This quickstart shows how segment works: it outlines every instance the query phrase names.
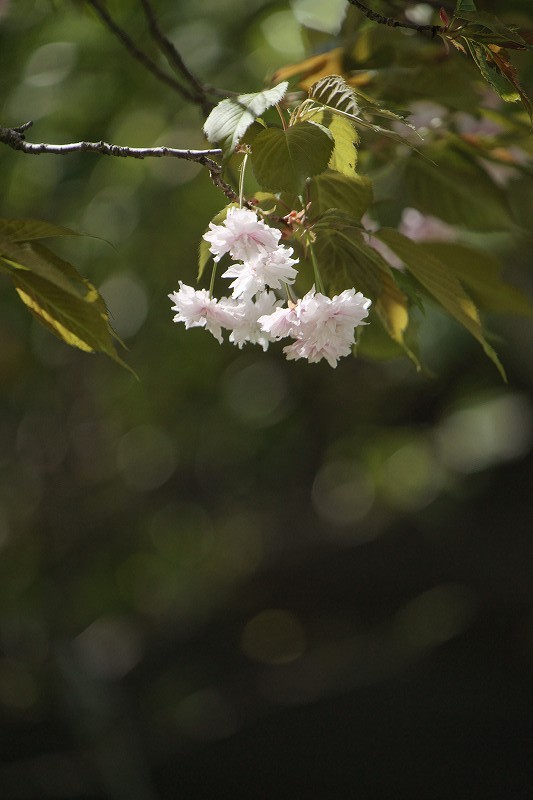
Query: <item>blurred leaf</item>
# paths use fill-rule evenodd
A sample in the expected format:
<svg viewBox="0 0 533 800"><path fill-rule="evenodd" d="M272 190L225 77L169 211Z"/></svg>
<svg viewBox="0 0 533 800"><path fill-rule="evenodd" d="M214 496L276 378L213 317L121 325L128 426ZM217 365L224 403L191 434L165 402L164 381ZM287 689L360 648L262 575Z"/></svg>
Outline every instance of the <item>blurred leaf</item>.
<svg viewBox="0 0 533 800"><path fill-rule="evenodd" d="M288 65L277 70L274 74L273 81L280 81L287 80L296 76L300 76L299 85L304 89L309 89L318 79L328 75L335 74L343 72L342 65L344 49L340 47L311 57L297 63Z"/></svg>
<svg viewBox="0 0 533 800"><path fill-rule="evenodd" d="M533 112L530 100L518 81L518 76L505 51L496 45L486 45L466 40L471 54L482 75L492 88L507 102L515 102L521 100L531 120L533 121Z"/></svg>
<svg viewBox="0 0 533 800"><path fill-rule="evenodd" d="M270 107L280 102L286 92L288 85L286 81L272 88L256 93L244 94L237 97L224 99L212 110L204 124L204 132L208 140L213 143L220 143L226 156L230 155L253 122Z"/></svg>
<svg viewBox="0 0 533 800"><path fill-rule="evenodd" d="M459 281L446 264L431 254L424 246L411 240L394 229L383 228L373 234L390 247L404 262L405 266L436 301L453 317L473 335L482 346L486 354L495 364L504 380L506 380L505 371L495 352L485 339L476 307L473 302L464 291Z"/></svg>
<svg viewBox="0 0 533 800"><path fill-rule="evenodd" d="M42 245L26 243L18 244L0 237L0 257L4 271L9 273L21 299L39 321L64 342L87 352L103 352L122 365L129 369L117 354L113 342L113 335L106 306L95 287L88 281L80 276L72 265L58 257Z"/></svg>
<svg viewBox="0 0 533 800"><path fill-rule="evenodd" d="M503 230L516 227L512 219L504 194L500 188L496 186L480 165L455 148L444 145L425 151L436 163L432 163L415 155L410 156L406 161L404 177L407 190L406 204L413 206L422 212L436 216L452 225L458 225L481 231Z"/></svg>
<svg viewBox="0 0 533 800"><path fill-rule="evenodd" d="M0 218L0 236L12 242L19 242L52 237L73 236L79 236L77 232L65 227L46 222L41 220L25 219L10 219Z"/></svg>
<svg viewBox="0 0 533 800"><path fill-rule="evenodd" d="M300 193L307 178L321 172L326 169L333 150L334 142L333 137L327 128L311 122L302 122L285 130L270 128L258 134L255 140L251 158L254 173L261 187L275 191L284 190L289 192Z"/></svg>
<svg viewBox="0 0 533 800"><path fill-rule="evenodd" d="M423 243L423 248L432 256L449 266L461 282L472 294L480 308L499 313L522 314L528 315L533 313L533 306L530 300L518 289L502 281L501 276L502 267L498 260L488 253L460 244L445 242Z"/></svg>
<svg viewBox="0 0 533 800"><path fill-rule="evenodd" d="M475 3L471 0L457 0L456 6L455 8L454 15L460 15L461 12L467 12L474 11L475 13L476 9Z"/></svg>
<svg viewBox="0 0 533 800"><path fill-rule="evenodd" d="M348 176L335 172L328 172L314 177L310 182L310 197L312 204L312 211L321 214L332 208L340 209L351 216L355 220L359 221L371 204L373 199L372 184L369 178L357 175Z"/></svg>
<svg viewBox="0 0 533 800"><path fill-rule="evenodd" d="M489 44L497 44L518 49L532 49L515 28L502 24L498 18L490 13L478 11L462 11L458 16L460 25L463 20L468 24L461 28L461 34L468 39Z"/></svg>

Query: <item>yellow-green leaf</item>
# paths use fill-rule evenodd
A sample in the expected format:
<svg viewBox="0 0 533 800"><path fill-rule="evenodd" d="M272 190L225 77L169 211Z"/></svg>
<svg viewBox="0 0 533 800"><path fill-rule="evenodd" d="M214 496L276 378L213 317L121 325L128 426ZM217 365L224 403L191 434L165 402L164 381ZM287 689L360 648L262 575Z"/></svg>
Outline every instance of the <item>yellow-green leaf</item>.
<svg viewBox="0 0 533 800"><path fill-rule="evenodd" d="M26 242L22 244L11 243L2 238L0 242L0 260L4 271L9 273L20 298L40 323L65 342L86 352L102 352L129 369L116 353L108 312L102 297L91 283L78 274L74 267L41 245Z"/></svg>
<svg viewBox="0 0 533 800"><path fill-rule="evenodd" d="M357 145L359 141L359 137L352 124L348 119L334 113L328 109L323 109L319 111L315 111L307 118L323 125L329 129L334 139L334 148L328 165L330 169L350 177L355 174L357 162Z"/></svg>

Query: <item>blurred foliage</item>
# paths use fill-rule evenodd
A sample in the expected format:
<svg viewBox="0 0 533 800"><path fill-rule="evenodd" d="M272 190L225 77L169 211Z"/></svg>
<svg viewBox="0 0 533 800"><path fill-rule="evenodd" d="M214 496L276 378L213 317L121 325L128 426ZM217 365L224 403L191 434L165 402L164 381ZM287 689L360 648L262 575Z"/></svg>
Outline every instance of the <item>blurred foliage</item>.
<svg viewBox="0 0 533 800"><path fill-rule="evenodd" d="M508 388L462 328L431 307L413 312L422 360L434 377L419 375L386 335L376 336L333 372L328 366L287 363L279 352L220 347L210 336L172 326L167 295L179 279L194 284L200 235L224 202L201 166L173 161L128 161L93 155L32 157L0 149L0 216L45 219L91 235L53 245L104 296L138 381L110 361L68 348L30 319L6 280L0 284L0 707L3 741L0 785L7 798L149 799L182 796L417 798L527 798L532 791L527 769L533 625L531 574L533 371L529 319L504 315L517 298L486 292L470 259L472 295L487 311L487 327L508 372ZM300 26L325 10L323 3L157 1L160 24L203 80L230 90L254 92L281 67L339 47L346 70L366 76L364 90L393 109L408 111L436 149L453 139L453 156L443 175L456 190L452 201L429 182L423 159L362 131L358 170L375 177L376 220L409 236L438 258L450 247L459 265L465 246L483 255L489 271L530 293L530 237L510 230L508 220L530 233L531 177L522 153L531 154L529 123L519 105L503 105L477 81L475 66L454 50L448 59L439 43L367 23L351 8L340 31ZM16 125L33 118L39 141L101 140L140 146L203 147L201 114L144 71L81 3L40 0L0 0L0 121ZM530 2L482 3L504 21L533 30ZM109 3L136 41L151 46L137 3ZM463 213L480 214L488 207L491 223L473 232L456 228ZM524 87L533 84L531 56L513 53ZM438 69L408 67L412 47ZM390 15L432 5L387 2ZM406 273L403 290L415 301L420 288ZM505 154L493 147L495 135L505 138Z"/></svg>

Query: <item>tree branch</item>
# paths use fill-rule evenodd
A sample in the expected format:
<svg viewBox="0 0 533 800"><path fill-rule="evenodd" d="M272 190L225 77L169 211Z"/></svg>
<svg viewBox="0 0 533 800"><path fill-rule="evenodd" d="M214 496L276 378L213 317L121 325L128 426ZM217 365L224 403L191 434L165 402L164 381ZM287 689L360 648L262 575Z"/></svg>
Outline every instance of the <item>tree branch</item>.
<svg viewBox="0 0 533 800"><path fill-rule="evenodd" d="M165 147L142 148L117 145L102 141L98 142L79 142L63 144L29 143L25 139L24 133L32 126L32 122L28 122L23 125L13 128L5 128L0 126L0 143L5 144L13 150L33 155L49 154L62 155L77 153L91 152L116 157L142 159L153 157L157 158L170 157L196 162L206 167L214 184L218 188L232 201L238 201L238 193L222 179L222 167L212 157L222 155L222 150L217 148L204 150L180 149Z"/></svg>
<svg viewBox="0 0 533 800"><path fill-rule="evenodd" d="M207 103L206 88L192 72L188 68L173 43L164 35L159 26L156 15L150 0L140 0L149 28L150 33L158 47L165 56L170 67L179 75L185 78L191 85L197 96L198 102L202 104Z"/></svg>
<svg viewBox="0 0 533 800"><path fill-rule="evenodd" d="M144 66L148 71L162 82L176 91L185 99L194 103L201 103L201 99L185 87L173 77L165 73L144 51L140 49L126 32L114 20L100 1L101 0L86 0L93 8L107 28L116 36L131 56Z"/></svg>
<svg viewBox="0 0 533 800"><path fill-rule="evenodd" d="M394 28L398 27L413 30L422 33L430 33L432 37L445 32L447 28L437 25L422 25L408 21L403 22L394 18L386 17L381 14L370 9L358 0L348 0L348 2L355 6L370 20Z"/></svg>

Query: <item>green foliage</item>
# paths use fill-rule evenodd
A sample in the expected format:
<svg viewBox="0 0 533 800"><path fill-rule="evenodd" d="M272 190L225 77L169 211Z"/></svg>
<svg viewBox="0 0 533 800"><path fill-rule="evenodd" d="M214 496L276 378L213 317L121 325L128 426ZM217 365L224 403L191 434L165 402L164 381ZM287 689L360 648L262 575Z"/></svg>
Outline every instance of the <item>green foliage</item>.
<svg viewBox="0 0 533 800"><path fill-rule="evenodd" d="M501 188L491 180L484 169L468 153L456 148L452 140L424 150L431 161L414 154L398 168L405 170L402 182L406 192L406 204L414 207L427 214L431 214L440 218L451 225L464 226L473 230L484 231L505 230L515 227L505 195Z"/></svg>
<svg viewBox="0 0 533 800"><path fill-rule="evenodd" d="M380 104L349 86L340 75L331 75L322 79L312 86L309 92L309 100L319 107L323 107L350 120L355 124L391 139L395 142L413 147L412 143L396 131L389 128L385 128L372 121L373 116L383 117L407 125L412 128L401 116L389 110L383 108Z"/></svg>
<svg viewBox="0 0 533 800"><path fill-rule="evenodd" d="M76 235L72 230L35 220L2 220L0 222L0 270L10 276L19 296L38 321L66 343L87 352L102 352L124 365L115 350L108 312L103 300L94 286L80 275L72 265L33 240L49 237Z"/></svg>
<svg viewBox="0 0 533 800"><path fill-rule="evenodd" d="M204 132L209 142L220 143L226 156L231 155L239 142L256 119L262 115L267 109L281 101L288 87L288 82L282 82L271 89L249 94L243 94L236 97L223 100L215 107L208 117L204 125Z"/></svg>
<svg viewBox="0 0 533 800"><path fill-rule="evenodd" d="M443 242L423 243L422 247L430 256L435 257L449 268L472 295L480 309L493 312L522 315L530 315L533 311L532 303L520 290L501 279L502 266L498 259L489 253L457 243Z"/></svg>
<svg viewBox="0 0 533 800"><path fill-rule="evenodd" d="M404 236L396 230L388 229L381 229L374 234L388 246L401 258L406 268L438 303L479 341L488 357L493 361L502 376L506 380L505 372L495 352L485 339L476 307L463 289L458 279L451 273L446 264L442 262L421 245Z"/></svg>
<svg viewBox="0 0 533 800"><path fill-rule="evenodd" d="M348 176L339 172L326 172L313 178L310 182L310 198L312 202L313 213L324 214L330 209L338 209L351 216L353 220L359 221L372 203L373 198L372 183L369 178L357 175Z"/></svg>
<svg viewBox="0 0 533 800"><path fill-rule="evenodd" d="M314 121L327 127L334 139L334 149L327 167L349 177L353 176L356 172L357 158L357 148L359 137L350 121L327 110L320 110L306 115L306 119Z"/></svg>
<svg viewBox="0 0 533 800"><path fill-rule="evenodd" d="M334 143L333 136L326 127L310 122L303 122L286 129L269 128L256 136L252 152L252 166L258 182L263 189L290 192L297 194L301 193L306 179L324 171L327 166L333 151Z"/></svg>
<svg viewBox="0 0 533 800"><path fill-rule="evenodd" d="M427 296L460 323L478 340L503 374L498 358L487 342L475 304L465 292L470 291L482 310L530 313L529 301L503 280L496 259L458 242L415 243L394 227L401 224L403 210L409 207L454 227L450 236L501 234L509 242L525 235L523 210L510 200L517 184L496 178L486 164L521 171L527 197L533 171L527 161L533 152L524 112L513 108L512 113L479 108L479 73L504 101L520 100L531 116L529 101L505 49L530 50L527 33L487 12L477 11L474 2L458 1L452 21L443 16L440 37L460 51L443 60L442 43L417 36L405 37L365 20L353 29L348 14L346 46L277 70L286 79L301 74L305 97L285 80L270 88L224 98L211 110L202 128L208 141L222 148L218 185L232 202L211 217L214 224L221 224L233 203L254 198L259 216L282 229L284 238L301 254L303 269L297 286L324 283L330 293L354 287L374 300L370 319L390 338L393 353L403 352L420 368L411 310L423 309ZM116 359L106 307L94 288L68 264L30 240L73 233L66 228L28 221L1 227L4 271L8 270L25 304L60 338L83 349L104 351ZM458 111L474 110L495 126L495 133L462 133ZM419 101L439 103L429 125L415 125ZM208 243L202 238L198 250L198 281L203 277L211 256ZM372 238L364 230L366 213L381 225ZM405 263L406 272L390 269L394 254ZM376 240L390 246L388 256L372 246ZM390 108L399 106L411 107L413 119ZM254 175L244 174L248 158ZM512 151L516 141L523 150Z"/></svg>

